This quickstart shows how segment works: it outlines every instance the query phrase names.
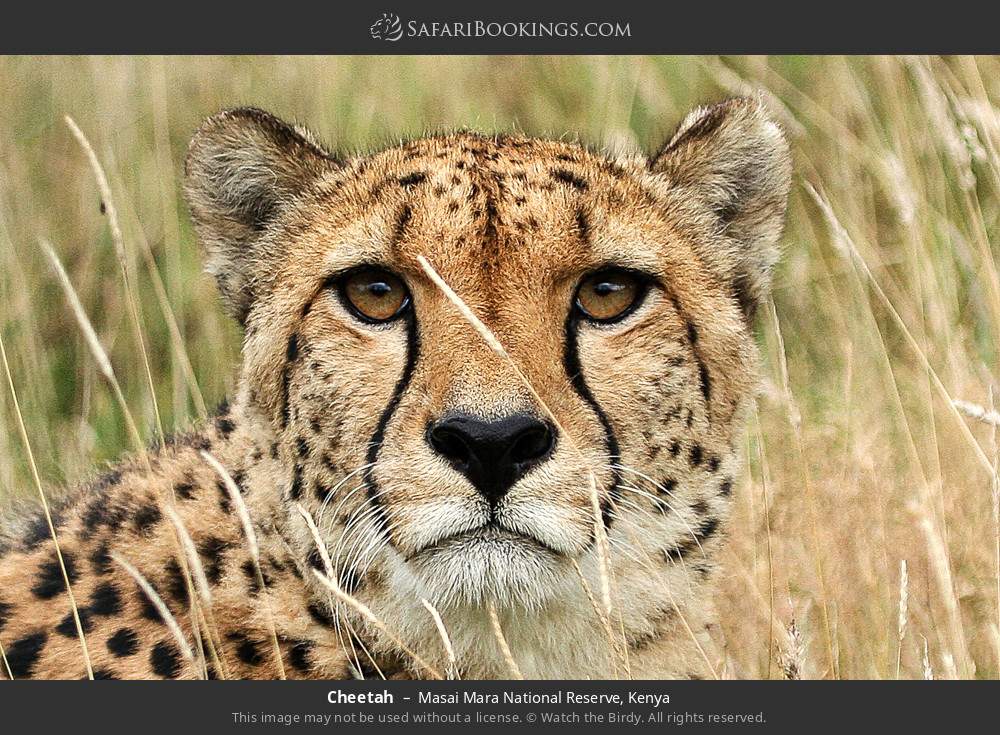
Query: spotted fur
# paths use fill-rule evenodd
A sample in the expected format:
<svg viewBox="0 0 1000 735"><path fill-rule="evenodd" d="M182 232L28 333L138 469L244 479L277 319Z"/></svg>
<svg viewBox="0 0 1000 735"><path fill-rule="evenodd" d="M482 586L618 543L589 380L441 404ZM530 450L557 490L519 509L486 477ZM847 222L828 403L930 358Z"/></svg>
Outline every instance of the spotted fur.
<svg viewBox="0 0 1000 735"><path fill-rule="evenodd" d="M225 112L207 120L192 140L185 188L198 233L225 304L246 330L238 395L196 433L175 438L75 491L54 512L61 562L42 516L25 517L0 554L0 637L6 661L0 676L77 678L86 675L78 627L65 586L68 577L95 676L102 678L226 678L420 676L429 674L390 638L331 597L314 573L326 567L298 508L314 517L341 587L365 605L430 666L444 673L449 663L425 599L442 615L463 677L503 677L511 673L487 613L493 606L519 670L530 677L705 677L710 664L696 640L711 617L710 577L740 471L740 437L757 361L749 320L767 292L789 184L789 156L783 137L757 100L737 99L691 113L658 154L611 157L572 143L462 132L422 138L377 153L344 160L326 151L309 133L252 108ZM489 502L427 442L428 424L455 411L487 419L529 413L555 425L552 451L502 498ZM338 275L360 264L377 264L397 274L409 288L413 308L385 326L361 323L336 294ZM616 325L591 324L571 306L581 277L609 264L645 274L652 284L641 305ZM430 279L417 260L422 254L504 346L511 360L498 356ZM180 626L188 646L180 646L154 604L114 558L125 558L148 580ZM206 460L206 453L221 461L250 513L259 552L256 562L226 482ZM602 542L607 535L613 621L601 622ZM172 518L187 528L197 560L185 555ZM199 573L210 590L210 605L201 598Z"/></svg>

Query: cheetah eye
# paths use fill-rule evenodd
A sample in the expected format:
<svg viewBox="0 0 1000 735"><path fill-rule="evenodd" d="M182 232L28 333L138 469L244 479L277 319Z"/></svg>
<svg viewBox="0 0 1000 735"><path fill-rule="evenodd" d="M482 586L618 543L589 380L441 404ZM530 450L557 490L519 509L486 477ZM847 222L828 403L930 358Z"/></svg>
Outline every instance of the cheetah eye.
<svg viewBox="0 0 1000 735"><path fill-rule="evenodd" d="M620 269L607 269L590 274L584 278L577 289L574 306L583 316L592 321L600 323L610 323L620 320L632 312L641 302L647 290L646 282L640 275Z"/></svg>
<svg viewBox="0 0 1000 735"><path fill-rule="evenodd" d="M355 317L366 323L386 323L398 317L410 306L410 295L403 281L398 277L382 268L366 266L345 274L339 282L339 292L343 302Z"/></svg>

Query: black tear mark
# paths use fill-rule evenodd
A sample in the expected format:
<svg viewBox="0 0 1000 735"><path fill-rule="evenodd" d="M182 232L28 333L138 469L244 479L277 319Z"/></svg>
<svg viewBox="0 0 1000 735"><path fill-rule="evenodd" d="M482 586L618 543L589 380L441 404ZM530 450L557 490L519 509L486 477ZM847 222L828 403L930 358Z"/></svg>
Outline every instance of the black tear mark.
<svg viewBox="0 0 1000 735"><path fill-rule="evenodd" d="M570 310L565 325L565 343L563 359L565 371L574 390L581 399L590 406L603 428L606 452L612 468L612 478L608 493L612 503L606 503L602 498L602 520L606 528L611 526L612 521L611 506L620 496L620 471L617 465L620 455L620 446L616 435L608 417L590 390L584 378L582 364L579 357L578 342L578 333L579 321L575 310Z"/></svg>
<svg viewBox="0 0 1000 735"><path fill-rule="evenodd" d="M589 188L587 181L567 170L562 168L553 170L549 173L553 179L562 183L568 184L578 191L585 191Z"/></svg>
<svg viewBox="0 0 1000 735"><path fill-rule="evenodd" d="M388 521L374 474L374 467L383 443L386 429L411 381L420 353L420 343L418 327L412 308L406 312L405 319L407 346L406 360L401 375L394 388L392 396L383 411L374 432L369 441L364 476L368 499L374 509L377 517L376 528L383 533L388 526ZM387 540L394 544L390 533Z"/></svg>
<svg viewBox="0 0 1000 735"><path fill-rule="evenodd" d="M5 650L5 657L12 676L16 679L27 678L31 676L48 639L47 632L37 632L21 638L8 645Z"/></svg>

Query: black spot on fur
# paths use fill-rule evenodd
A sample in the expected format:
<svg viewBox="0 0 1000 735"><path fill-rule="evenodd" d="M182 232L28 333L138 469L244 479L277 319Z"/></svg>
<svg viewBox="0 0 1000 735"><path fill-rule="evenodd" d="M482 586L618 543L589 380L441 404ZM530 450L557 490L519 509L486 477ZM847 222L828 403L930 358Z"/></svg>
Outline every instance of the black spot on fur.
<svg viewBox="0 0 1000 735"><path fill-rule="evenodd" d="M673 478L665 478L660 484L658 490L661 494L668 495L672 493L675 489L677 484L676 480Z"/></svg>
<svg viewBox="0 0 1000 735"><path fill-rule="evenodd" d="M668 449L672 457L676 457L680 451L680 444L677 440L673 440L669 445Z"/></svg>
<svg viewBox="0 0 1000 735"><path fill-rule="evenodd" d="M56 630L59 634L69 638L77 638L77 629L75 619L71 610L60 622L56 627ZM87 608L78 608L78 612L80 619L81 627L84 633L90 633L93 627L93 623L91 615Z"/></svg>
<svg viewBox="0 0 1000 735"><path fill-rule="evenodd" d="M696 444L691 447L689 455L689 460L692 466L699 466L703 460L703 451L701 445Z"/></svg>
<svg viewBox="0 0 1000 735"><path fill-rule="evenodd" d="M298 335L294 333L289 337L286 349L286 362L282 371L282 428L287 427L289 420L289 393L290 373L291 365L298 359L299 353Z"/></svg>
<svg viewBox="0 0 1000 735"><path fill-rule="evenodd" d="M94 589L90 597L89 611L95 615L109 616L118 614L122 609L122 604L119 591L115 585L109 582L104 582Z"/></svg>
<svg viewBox="0 0 1000 735"><path fill-rule="evenodd" d="M208 582L213 585L218 584L222 575L224 559L224 553L232 544L214 536L209 536L198 544L197 549L202 561L203 569Z"/></svg>
<svg viewBox="0 0 1000 735"><path fill-rule="evenodd" d="M42 599L50 599L65 590L65 582L57 554L53 551L49 560L40 565L38 573L38 580L32 590L33 594ZM63 551L62 557L69 583L75 582L78 575L74 556L69 552Z"/></svg>
<svg viewBox="0 0 1000 735"><path fill-rule="evenodd" d="M174 485L174 491L176 496L184 500L191 500L194 496L195 486L193 480L189 477Z"/></svg>
<svg viewBox="0 0 1000 735"><path fill-rule="evenodd" d="M235 427L234 422L228 417L221 416L216 419L215 424L216 429L222 437L227 437L231 434Z"/></svg>
<svg viewBox="0 0 1000 735"><path fill-rule="evenodd" d="M311 663L309 659L313 646L312 642L306 641L296 641L289 650L289 660L293 668L300 672L309 672Z"/></svg>
<svg viewBox="0 0 1000 735"><path fill-rule="evenodd" d="M219 506L222 511L227 514L232 511L231 501L228 488L225 482L221 478L216 482L216 487L219 494Z"/></svg>
<svg viewBox="0 0 1000 735"><path fill-rule="evenodd" d="M291 485L289 491L289 497L293 500L299 500L302 495L302 469L300 466L296 465L294 469Z"/></svg>
<svg viewBox="0 0 1000 735"><path fill-rule="evenodd" d="M668 559L676 561L685 556L693 550L699 548L701 543L711 537L718 530L719 520L713 517L703 519L700 524L692 530L686 539L663 551Z"/></svg>
<svg viewBox="0 0 1000 735"><path fill-rule="evenodd" d="M129 628L120 628L107 640L106 644L109 651L115 656L121 658L133 655L138 651L139 643L138 636L135 631Z"/></svg>
<svg viewBox="0 0 1000 735"><path fill-rule="evenodd" d="M162 516L161 512L157 506L152 503L141 508L136 512L134 520L134 526L136 531L141 534L145 534L161 520Z"/></svg>
<svg viewBox="0 0 1000 735"><path fill-rule="evenodd" d="M314 548L307 557L308 564L312 568L323 572L325 568L322 558L318 550Z"/></svg>
<svg viewBox="0 0 1000 735"><path fill-rule="evenodd" d="M159 611L152 601L138 584L136 588L138 599L141 600L142 605L140 613L143 618L150 621L161 624L166 624Z"/></svg>
<svg viewBox="0 0 1000 735"><path fill-rule="evenodd" d="M720 461L719 457L713 455L709 459L707 465L708 470L713 473L717 471L720 465Z"/></svg>
<svg viewBox="0 0 1000 735"><path fill-rule="evenodd" d="M98 575L103 575L109 573L111 566L111 559L109 553L109 541L104 541L90 554L89 558L93 572Z"/></svg>
<svg viewBox="0 0 1000 735"><path fill-rule="evenodd" d="M330 492L330 489L317 479L314 486L314 494L317 500L321 503L325 502L327 496Z"/></svg>
<svg viewBox="0 0 1000 735"><path fill-rule="evenodd" d="M732 481L729 477L723 480L720 486L720 494L724 497L730 497L732 490Z"/></svg>
<svg viewBox="0 0 1000 735"><path fill-rule="evenodd" d="M49 636L44 632L37 632L18 639L5 647L5 656L11 673L15 679L26 678L31 676Z"/></svg>
<svg viewBox="0 0 1000 735"><path fill-rule="evenodd" d="M51 532L46 518L44 514L38 514L30 523L26 531L21 538L21 549L27 551L34 550L43 542L51 538ZM57 514L51 513L54 525L58 526Z"/></svg>
<svg viewBox="0 0 1000 735"><path fill-rule="evenodd" d="M120 678L111 670L102 668L93 670L93 676L94 680L117 680ZM86 679L86 676L81 678Z"/></svg>
<svg viewBox="0 0 1000 735"><path fill-rule="evenodd" d="M423 172L414 172L398 179L399 184L404 187L409 187L417 185L424 182L426 178L426 174Z"/></svg>
<svg viewBox="0 0 1000 735"><path fill-rule="evenodd" d="M302 458L308 457L310 452L310 448L305 438L303 437L298 437L296 440L296 448L298 455Z"/></svg>
<svg viewBox="0 0 1000 735"><path fill-rule="evenodd" d="M312 619L319 625L329 628L334 628L336 624L334 619L325 606L322 606L315 603L310 603L307 609Z"/></svg>
<svg viewBox="0 0 1000 735"><path fill-rule="evenodd" d="M0 601L0 630L1 632L6 623L10 618L11 612L13 609L13 605L2 601Z"/></svg>
<svg viewBox="0 0 1000 735"><path fill-rule="evenodd" d="M169 679L174 679L179 676L181 669L181 663L180 656L175 646L171 643L167 641L161 641L154 646L150 653L150 662L153 672L158 676Z"/></svg>
<svg viewBox="0 0 1000 735"><path fill-rule="evenodd" d="M264 660L258 649L258 644L250 639L242 638L236 649L237 656L241 662L253 666L260 664Z"/></svg>
<svg viewBox="0 0 1000 735"><path fill-rule="evenodd" d="M109 510L109 505L105 499L102 497L93 500L84 512L82 520L85 529L90 533L106 522Z"/></svg>
<svg viewBox="0 0 1000 735"><path fill-rule="evenodd" d="M552 178L558 181L569 185L578 191L586 191L588 188L588 183L583 179L571 172L565 169L553 169L551 173Z"/></svg>
<svg viewBox="0 0 1000 735"><path fill-rule="evenodd" d="M255 595L259 593L261 589L256 567L252 559L247 559L241 565L241 569L249 585L249 590L251 594ZM264 569L261 569L261 578L263 579L265 586L270 587L272 582L271 578Z"/></svg>
<svg viewBox="0 0 1000 735"><path fill-rule="evenodd" d="M183 572L177 560L172 558L166 565L165 569L167 574L166 584L168 592L173 599L185 607L188 603L189 599L187 583Z"/></svg>

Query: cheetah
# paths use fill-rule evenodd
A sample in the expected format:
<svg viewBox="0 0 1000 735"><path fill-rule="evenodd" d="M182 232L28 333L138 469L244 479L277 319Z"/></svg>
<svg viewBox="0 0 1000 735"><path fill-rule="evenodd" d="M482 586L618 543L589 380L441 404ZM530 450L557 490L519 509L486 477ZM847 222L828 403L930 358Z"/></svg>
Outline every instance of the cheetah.
<svg viewBox="0 0 1000 735"><path fill-rule="evenodd" d="M54 536L43 513L21 513L0 547L0 676L7 678L587 678L698 678L716 672L704 632L713 620L710 585L741 470L741 437L757 377L753 314L769 291L790 183L790 154L784 136L759 99L742 97L692 111L656 154L606 153L572 142L462 131L422 137L367 155L340 158L306 130L251 107L226 111L206 120L189 143L184 186L195 228L226 309L244 328L238 390L205 425L128 459L51 507Z"/></svg>

